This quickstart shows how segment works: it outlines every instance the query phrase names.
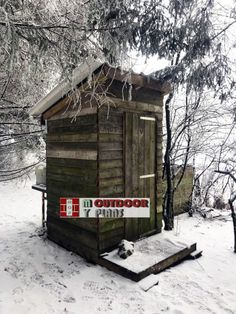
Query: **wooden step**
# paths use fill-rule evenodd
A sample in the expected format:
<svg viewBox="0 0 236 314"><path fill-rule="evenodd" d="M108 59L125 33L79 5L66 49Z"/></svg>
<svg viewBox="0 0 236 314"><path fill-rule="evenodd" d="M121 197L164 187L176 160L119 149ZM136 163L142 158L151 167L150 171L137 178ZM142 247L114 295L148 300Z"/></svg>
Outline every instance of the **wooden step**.
<svg viewBox="0 0 236 314"><path fill-rule="evenodd" d="M97 263L125 277L137 282L150 275L159 273L169 267L175 265L189 256L192 252L196 251L197 243L188 244L178 241L165 238L161 233L135 242L135 247L134 254L123 260L117 254L117 249L105 254L99 258Z"/></svg>

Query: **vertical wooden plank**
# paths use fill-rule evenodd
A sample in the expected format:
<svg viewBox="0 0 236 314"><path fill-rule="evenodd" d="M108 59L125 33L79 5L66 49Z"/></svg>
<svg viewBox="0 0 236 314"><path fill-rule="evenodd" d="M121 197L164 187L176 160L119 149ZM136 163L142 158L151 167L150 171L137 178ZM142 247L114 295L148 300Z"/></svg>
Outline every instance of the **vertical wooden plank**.
<svg viewBox="0 0 236 314"><path fill-rule="evenodd" d="M124 151L125 149L125 197L133 197L138 196L138 126L139 118L137 114L126 112L125 115L125 130L124 135L125 139L124 140L125 146ZM138 238L138 218L127 218L125 222L125 238L129 240L133 240Z"/></svg>
<svg viewBox="0 0 236 314"><path fill-rule="evenodd" d="M97 185L98 195L96 196L100 197L100 113L101 107L100 109L98 105L97 116ZM100 233L101 225L101 221L98 216L96 219L97 235L97 250L100 254Z"/></svg>
<svg viewBox="0 0 236 314"><path fill-rule="evenodd" d="M119 110L116 108L110 108L109 115L107 115L107 108L101 106L98 110L98 144L99 142L98 151L98 156L99 164L98 162L99 174L99 197L124 197L125 186L124 183L124 165L125 161L124 146L125 148L123 134L125 126L124 115L123 111ZM124 227L125 223L125 219L115 219L116 224L112 223L112 219L99 219L99 252L110 249L115 243L117 244L124 237L125 229ZM132 169L130 166L127 171L128 178L132 180ZM111 227L105 231L108 221ZM132 150L132 147L130 147L130 154ZM126 146L130 146L129 143ZM131 184L127 185L131 187Z"/></svg>
<svg viewBox="0 0 236 314"><path fill-rule="evenodd" d="M133 124L132 113L125 112L125 120L124 141L125 149L124 147L125 153L125 195L126 197L130 197L132 193L132 158L131 160L132 152L132 132Z"/></svg>
<svg viewBox="0 0 236 314"><path fill-rule="evenodd" d="M156 121L155 121L150 124L150 173L156 174L156 154L155 156L156 150ZM156 187L156 179L155 177L150 179L150 195L151 203L150 222L150 227L151 229L155 229L156 225L156 197L155 193Z"/></svg>
<svg viewBox="0 0 236 314"><path fill-rule="evenodd" d="M131 113L127 112L125 115L125 141L124 139L125 147L125 185L126 197L150 197L151 202L150 211L150 218L138 218L126 219L125 237L130 240L139 238L144 234L154 230L155 228L156 211L155 198L156 181L154 177L150 178L140 178L140 176L150 174L155 174L155 160L156 162L155 152L156 146L155 121L151 120L140 119L140 115L136 113Z"/></svg>
<svg viewBox="0 0 236 314"><path fill-rule="evenodd" d="M163 188L162 173L163 169L162 150L163 135L162 124L162 120L160 120L156 117L156 146L155 158L156 158L155 162L156 168L156 186L155 190L156 200L156 212L157 210L156 219L156 227L158 232L161 232L162 224L162 214Z"/></svg>
<svg viewBox="0 0 236 314"><path fill-rule="evenodd" d="M139 173L138 169L139 161L139 137L138 133L139 127L139 120L140 122L139 116L137 113L133 113L135 114L132 114L132 123L133 121L132 130L132 197L138 197L139 193Z"/></svg>
<svg viewBox="0 0 236 314"><path fill-rule="evenodd" d="M139 126L139 116L137 113L133 113L132 116L132 123L133 121L132 130L132 180L132 193L131 197L139 197L139 173L138 169L139 163L139 138L138 134ZM132 225L132 238L135 239L139 238L139 233L138 222L139 218L132 218L131 220L130 218Z"/></svg>
<svg viewBox="0 0 236 314"><path fill-rule="evenodd" d="M139 180L139 197L144 197L145 195L145 181L142 179L140 179L140 176L145 174L145 165L144 167L145 161L145 121L143 120L139 120L139 128L138 132L139 136L139 154L138 152L139 158L138 170Z"/></svg>
<svg viewBox="0 0 236 314"><path fill-rule="evenodd" d="M144 158L143 163L143 173L140 175L145 175L150 174L150 125L152 122L145 120L140 120L140 122L144 122L143 128L144 134L143 139L143 143L140 143L140 149L144 149L143 154ZM141 235L146 233L151 230L150 223L150 218L141 218L143 219L139 219L139 234ZM142 178L144 179L140 179L140 184L142 184L143 188L143 197L150 197L150 178Z"/></svg>
<svg viewBox="0 0 236 314"><path fill-rule="evenodd" d="M139 143L141 152L143 149L143 154L138 154L143 157L141 161L143 164L142 172L141 175L155 174L155 142L156 138L155 131L155 121L149 120L140 120L140 125L144 132L143 139ZM144 191L140 196L146 197L150 197L150 218L139 219L139 233L141 237L141 235L154 230L155 228L156 211L155 206L155 177L140 179L139 183L140 185L140 190Z"/></svg>
<svg viewBox="0 0 236 314"><path fill-rule="evenodd" d="M140 179L140 176L146 174L145 167L146 160L145 155L146 155L145 151L146 147L145 132L145 120L141 120L140 118L139 123L139 197L145 197L146 191L146 184L145 179ZM144 228L145 223L144 218L139 218L138 223L139 235L143 234L144 232L145 226Z"/></svg>

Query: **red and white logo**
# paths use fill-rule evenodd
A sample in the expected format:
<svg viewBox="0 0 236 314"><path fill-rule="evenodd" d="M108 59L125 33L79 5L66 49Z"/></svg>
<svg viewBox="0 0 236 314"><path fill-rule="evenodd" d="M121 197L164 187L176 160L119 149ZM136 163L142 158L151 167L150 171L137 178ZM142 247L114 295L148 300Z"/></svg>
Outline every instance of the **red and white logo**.
<svg viewBox="0 0 236 314"><path fill-rule="evenodd" d="M74 218L79 217L79 198L60 198L60 218Z"/></svg>
<svg viewBox="0 0 236 314"><path fill-rule="evenodd" d="M63 218L137 218L150 218L150 198L74 198L60 198L60 217Z"/></svg>

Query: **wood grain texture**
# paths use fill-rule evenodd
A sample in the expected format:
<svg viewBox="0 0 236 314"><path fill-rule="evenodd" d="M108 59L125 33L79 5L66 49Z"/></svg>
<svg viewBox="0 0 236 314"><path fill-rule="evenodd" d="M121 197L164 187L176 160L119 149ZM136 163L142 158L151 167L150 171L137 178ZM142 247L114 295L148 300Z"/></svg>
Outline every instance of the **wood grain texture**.
<svg viewBox="0 0 236 314"><path fill-rule="evenodd" d="M53 150L48 149L46 153L46 157L49 158L53 158L72 159L93 160L97 160L97 150L79 149L75 151L71 150L72 151L68 150L56 149L58 150L52 149Z"/></svg>
<svg viewBox="0 0 236 314"><path fill-rule="evenodd" d="M156 224L156 201L155 197L156 183L155 177L141 178L139 177L144 175L155 174L156 166L155 162L156 130L155 121L140 119L140 115L137 113L126 112L125 117L125 140L124 145L125 153L124 151L125 159L125 193L126 197L150 197L151 202L150 207L150 218L130 218L126 219L125 227L126 237L128 239L133 240L138 238L150 231L155 230Z"/></svg>
<svg viewBox="0 0 236 314"><path fill-rule="evenodd" d="M65 134L47 134L46 139L47 143L56 142L72 142L76 143L85 142L83 143L97 142L97 134L95 133L82 134L77 132L73 133Z"/></svg>
<svg viewBox="0 0 236 314"><path fill-rule="evenodd" d="M122 100L121 99L109 96L110 101L112 101L117 109L123 109L128 110L133 112L137 112L141 113L145 111L147 113L145 114L152 113L156 113L154 114L158 117L162 117L163 111L162 104L161 102L156 105L151 104L143 102Z"/></svg>
<svg viewBox="0 0 236 314"><path fill-rule="evenodd" d="M68 118L75 119L73 118L78 118L81 116L93 114L96 114L98 109L96 104L92 107L84 107L84 105L81 109L65 110L67 109L62 110L55 114L51 117L48 119L52 120L50 121L57 120Z"/></svg>
<svg viewBox="0 0 236 314"><path fill-rule="evenodd" d="M135 239L150 231L161 230L161 213L156 217L155 196L158 190L158 199L161 191L157 187L162 167L162 119L163 111L162 104L163 96L155 91L147 92L146 88L134 90L132 101L123 101L115 97L109 98L115 106L92 107L85 106L81 113L76 119L72 119L75 115L76 110L65 111L65 102L56 109L50 111L48 123L47 146L47 175L48 197L49 236L58 243L86 257L97 258L97 254L114 246L124 237ZM72 219L65 224L58 221L59 197L75 197L151 197L151 219L86 219ZM140 179L140 176L154 172L158 174L157 178ZM154 117L158 123L140 120L140 116ZM120 82L114 82L113 89L124 85Z"/></svg>
<svg viewBox="0 0 236 314"><path fill-rule="evenodd" d="M91 93L88 92L90 91L83 91L84 87L86 89L86 85L82 85L79 90L70 93L70 95L62 95L63 97L59 100L50 108L45 112L43 114L43 119L46 120L58 120L62 118L67 115L71 117L78 116L76 115L90 114L92 110L93 111L96 112L97 106L95 99L91 98ZM82 106L82 108L80 108L80 103Z"/></svg>
<svg viewBox="0 0 236 314"><path fill-rule="evenodd" d="M138 169L139 165L138 144L138 133L137 135L138 130L139 116L135 113L131 113L127 112L125 115L124 135L125 139L124 145L125 169L125 197L134 197L139 195L138 186L138 179L139 173ZM132 240L138 237L139 229L138 222L138 218L125 218L125 239Z"/></svg>
<svg viewBox="0 0 236 314"><path fill-rule="evenodd" d="M146 76L142 74L135 74L137 73L123 71L119 68L113 68L106 64L103 67L103 71L108 78L122 82L127 82L135 86L144 87L147 89L156 91L163 94L167 94L171 91L171 86L169 82L167 81L161 82L156 79L149 76Z"/></svg>

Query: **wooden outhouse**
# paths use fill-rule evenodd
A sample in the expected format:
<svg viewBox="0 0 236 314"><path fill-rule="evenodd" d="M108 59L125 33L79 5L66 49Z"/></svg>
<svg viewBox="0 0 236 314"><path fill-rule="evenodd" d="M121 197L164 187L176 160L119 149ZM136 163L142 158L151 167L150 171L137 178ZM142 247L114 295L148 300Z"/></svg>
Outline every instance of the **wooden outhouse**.
<svg viewBox="0 0 236 314"><path fill-rule="evenodd" d="M55 88L30 111L33 116L40 117L47 129L46 144L46 179L47 201L47 228L48 238L68 249L73 251L91 260L96 260L100 254L115 247L121 239L135 240L161 231L162 223L162 132L163 98L170 90L169 83L160 81L142 74L127 73L94 60L90 60L78 67L74 72L72 82L64 81ZM150 218L102 219L97 218L63 219L59 218L59 197L150 197L151 203Z"/></svg>

